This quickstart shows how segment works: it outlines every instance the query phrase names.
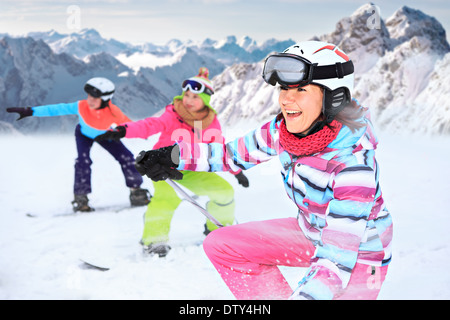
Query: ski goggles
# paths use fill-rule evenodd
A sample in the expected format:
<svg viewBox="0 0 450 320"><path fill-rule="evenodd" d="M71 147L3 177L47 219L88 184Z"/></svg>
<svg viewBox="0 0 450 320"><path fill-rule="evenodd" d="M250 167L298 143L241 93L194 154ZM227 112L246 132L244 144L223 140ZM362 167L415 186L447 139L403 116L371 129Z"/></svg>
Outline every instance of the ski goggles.
<svg viewBox="0 0 450 320"><path fill-rule="evenodd" d="M343 63L338 62L332 65L318 66L317 63L312 63L308 60L302 57L296 55L285 53L270 55L266 60L263 69L263 77L265 82L273 86L278 82L282 86L293 87L303 87L313 82L313 80L320 80L334 78L342 78L347 75L352 74L354 70L353 63L350 61Z"/></svg>
<svg viewBox="0 0 450 320"><path fill-rule="evenodd" d="M114 89L113 91L103 93L97 88L89 84L86 84L84 88L85 92L95 98L100 98L100 97L109 95L114 93Z"/></svg>
<svg viewBox="0 0 450 320"><path fill-rule="evenodd" d="M196 94L200 94L204 92L209 95L213 95L214 91L210 88L206 86L201 82L195 80L189 79L184 81L183 80L182 87L183 91L185 91L189 89L190 91Z"/></svg>

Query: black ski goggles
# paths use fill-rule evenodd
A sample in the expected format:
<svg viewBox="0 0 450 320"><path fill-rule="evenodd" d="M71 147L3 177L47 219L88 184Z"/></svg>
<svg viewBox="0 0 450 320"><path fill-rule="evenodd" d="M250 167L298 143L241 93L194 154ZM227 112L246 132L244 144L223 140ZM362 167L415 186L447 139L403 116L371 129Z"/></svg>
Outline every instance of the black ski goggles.
<svg viewBox="0 0 450 320"><path fill-rule="evenodd" d="M354 72L354 67L352 62L350 61L343 63L338 62L332 65L318 66L317 63L312 63L306 59L296 55L285 53L270 55L265 62L263 72L263 77L265 82L273 86L278 82L282 86L294 88L295 87L303 87L313 82L313 80L320 80L334 78L341 78Z"/></svg>
<svg viewBox="0 0 450 320"><path fill-rule="evenodd" d="M214 91L210 88L206 86L202 83L198 81L188 79L188 80L183 81L182 86L183 91L185 91L189 89L192 92L196 94L199 94L204 92L209 95L213 95L214 93Z"/></svg>
<svg viewBox="0 0 450 320"><path fill-rule="evenodd" d="M85 92L95 98L99 98L103 96L109 95L114 93L114 90L109 92L103 93L97 88L89 84L86 84L84 88Z"/></svg>

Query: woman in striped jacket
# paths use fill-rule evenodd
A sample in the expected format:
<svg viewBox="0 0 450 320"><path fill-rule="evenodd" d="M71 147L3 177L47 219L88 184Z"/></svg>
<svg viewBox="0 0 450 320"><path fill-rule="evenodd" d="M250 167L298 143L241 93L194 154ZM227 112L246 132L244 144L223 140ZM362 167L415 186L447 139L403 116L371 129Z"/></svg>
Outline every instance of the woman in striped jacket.
<svg viewBox="0 0 450 320"><path fill-rule="evenodd" d="M225 227L212 232L204 241L205 252L237 299L376 299L383 283L391 257L392 219L384 203L379 183L379 170L375 155L377 141L366 110L351 99L353 84L353 63L337 46L317 41L307 41L291 46L282 53L269 56L265 62L263 76L267 83L280 85L279 103L282 111L276 118L245 136L225 144L199 144L194 149L180 143L164 150L154 150L140 155L137 170L156 180L171 176L178 170L213 171L247 169L278 156L282 165L281 171L286 191L298 208L297 217L258 221ZM294 293L278 268L278 265L308 268ZM161 166L159 172L150 169L156 162Z"/></svg>

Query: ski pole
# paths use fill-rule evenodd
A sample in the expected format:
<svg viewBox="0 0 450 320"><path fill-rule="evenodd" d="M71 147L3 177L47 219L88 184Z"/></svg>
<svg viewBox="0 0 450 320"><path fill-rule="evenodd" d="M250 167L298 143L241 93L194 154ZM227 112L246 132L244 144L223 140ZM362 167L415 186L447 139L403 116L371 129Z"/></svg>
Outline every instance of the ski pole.
<svg viewBox="0 0 450 320"><path fill-rule="evenodd" d="M165 181L170 185L177 191L182 194L185 199L199 209L199 211L218 227L223 227L223 225L216 219L205 209L199 204L188 194L175 182L169 178L168 177Z"/></svg>

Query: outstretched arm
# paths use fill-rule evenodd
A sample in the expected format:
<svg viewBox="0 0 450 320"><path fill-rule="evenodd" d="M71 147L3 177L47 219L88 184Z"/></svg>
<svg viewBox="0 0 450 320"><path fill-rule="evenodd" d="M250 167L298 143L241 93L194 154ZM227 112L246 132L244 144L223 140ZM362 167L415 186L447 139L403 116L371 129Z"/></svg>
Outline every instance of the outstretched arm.
<svg viewBox="0 0 450 320"><path fill-rule="evenodd" d="M15 107L5 109L9 113L18 113L20 117L16 120L20 120L26 117L32 116L43 117L56 116L74 114L78 114L78 101L73 103L64 103L48 105L39 106L31 107Z"/></svg>
<svg viewBox="0 0 450 320"><path fill-rule="evenodd" d="M248 169L258 164L269 160L278 154L278 132L275 125L275 121L271 121L260 128L255 130L244 136L226 144L218 143L211 143L207 144L201 143L190 143L181 142L170 147L141 152L147 156L142 158L139 163L142 175L146 175L154 181L163 180L160 178L168 176L159 174L159 171L156 175L153 171L163 170L167 175L174 170L205 171L236 171Z"/></svg>

